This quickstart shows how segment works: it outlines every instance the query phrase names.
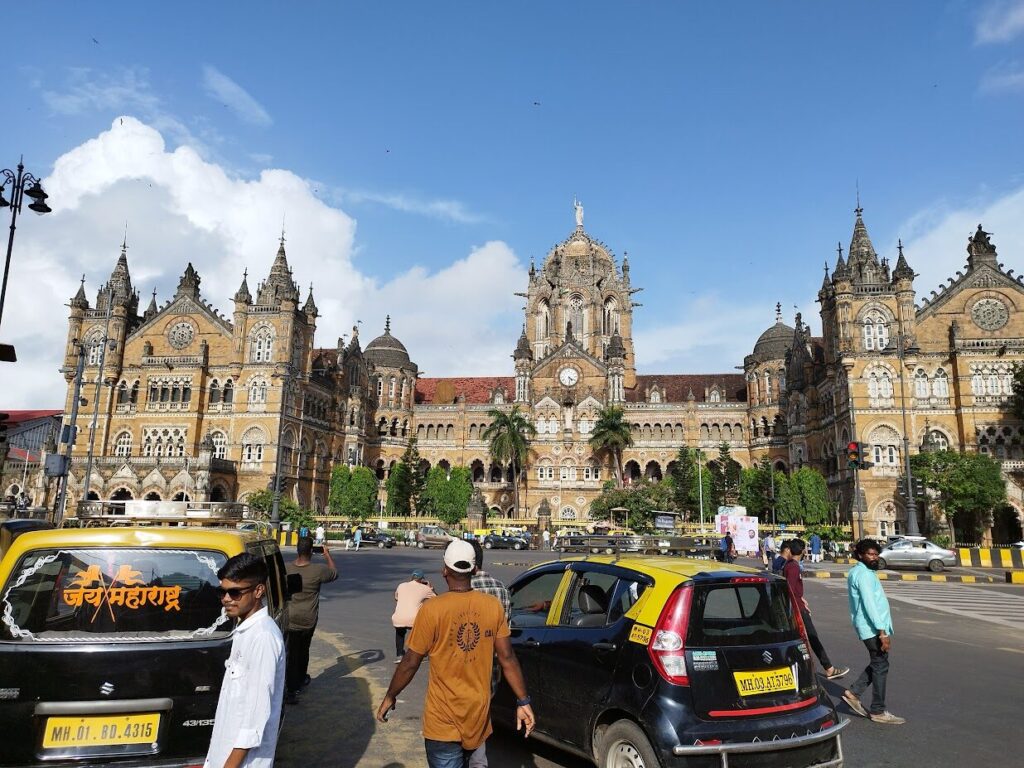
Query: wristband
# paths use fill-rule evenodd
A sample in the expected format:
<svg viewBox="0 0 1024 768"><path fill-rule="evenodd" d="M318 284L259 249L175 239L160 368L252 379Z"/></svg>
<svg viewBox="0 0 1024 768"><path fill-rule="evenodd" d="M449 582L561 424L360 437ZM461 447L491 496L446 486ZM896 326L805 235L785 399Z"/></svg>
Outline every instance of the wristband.
<svg viewBox="0 0 1024 768"><path fill-rule="evenodd" d="M521 699L517 699L516 703L517 707L521 707L530 706L532 699L528 694L527 696Z"/></svg>

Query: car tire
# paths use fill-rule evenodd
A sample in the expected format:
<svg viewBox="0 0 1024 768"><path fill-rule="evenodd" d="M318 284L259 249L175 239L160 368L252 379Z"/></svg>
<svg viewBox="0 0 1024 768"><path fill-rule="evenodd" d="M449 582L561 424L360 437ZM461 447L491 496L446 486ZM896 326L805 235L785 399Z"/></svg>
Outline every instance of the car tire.
<svg viewBox="0 0 1024 768"><path fill-rule="evenodd" d="M886 562L884 558L879 557L877 562L879 570L884 570L888 567Z"/></svg>
<svg viewBox="0 0 1024 768"><path fill-rule="evenodd" d="M512 546L514 550L518 551L522 549L522 545L520 543L516 543Z"/></svg>
<svg viewBox="0 0 1024 768"><path fill-rule="evenodd" d="M425 546L424 542L420 541L415 545L420 549L424 549L426 547Z"/></svg>
<svg viewBox="0 0 1024 768"><path fill-rule="evenodd" d="M381 549L385 548L385 543L383 542L378 542L377 546Z"/></svg>
<svg viewBox="0 0 1024 768"><path fill-rule="evenodd" d="M634 723L628 720L619 720L610 726L602 736L599 751L599 760L597 764L599 768L662 768L654 750L644 732Z"/></svg>
<svg viewBox="0 0 1024 768"><path fill-rule="evenodd" d="M944 564L941 560L937 559L933 559L928 563L927 567L930 572L934 573L938 573L944 571Z"/></svg>
<svg viewBox="0 0 1024 768"><path fill-rule="evenodd" d="M489 541L484 543L484 548L487 549L492 549L493 547L493 543Z"/></svg>

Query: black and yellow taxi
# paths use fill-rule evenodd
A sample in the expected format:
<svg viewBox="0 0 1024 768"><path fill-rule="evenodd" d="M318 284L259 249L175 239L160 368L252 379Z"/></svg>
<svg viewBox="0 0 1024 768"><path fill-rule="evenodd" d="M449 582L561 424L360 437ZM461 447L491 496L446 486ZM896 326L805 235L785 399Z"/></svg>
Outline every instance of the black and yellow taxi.
<svg viewBox="0 0 1024 768"><path fill-rule="evenodd" d="M226 512L222 523L211 510L198 510L202 525L137 525L119 515L118 525L32 531L16 537L0 563L0 762L1 766L201 766L208 746L233 628L222 609L216 572L231 556L247 551L265 559L271 577L266 596L270 613L283 626L286 620L287 578L281 552L269 529L239 530L232 521L238 510Z"/></svg>
<svg viewBox="0 0 1024 768"><path fill-rule="evenodd" d="M836 768L843 763L840 732L845 725L815 676L805 629L786 581L761 571L704 560L629 555L575 558L542 564L524 573L510 585L512 642L526 676L540 739L593 760L601 768L709 768L753 766L760 768ZM499 685L494 700L495 723L514 723L515 698L506 685Z"/></svg>

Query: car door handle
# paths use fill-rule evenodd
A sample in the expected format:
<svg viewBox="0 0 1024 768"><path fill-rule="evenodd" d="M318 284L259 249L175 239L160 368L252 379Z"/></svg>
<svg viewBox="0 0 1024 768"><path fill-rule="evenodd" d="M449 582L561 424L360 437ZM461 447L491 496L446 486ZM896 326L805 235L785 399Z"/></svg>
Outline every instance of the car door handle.
<svg viewBox="0 0 1024 768"><path fill-rule="evenodd" d="M597 651L604 651L608 652L617 650L617 646L615 643L605 642L599 642L592 644L592 648Z"/></svg>
<svg viewBox="0 0 1024 768"><path fill-rule="evenodd" d="M533 648L540 647L541 643L539 641L531 639L523 640L521 644L525 647Z"/></svg>

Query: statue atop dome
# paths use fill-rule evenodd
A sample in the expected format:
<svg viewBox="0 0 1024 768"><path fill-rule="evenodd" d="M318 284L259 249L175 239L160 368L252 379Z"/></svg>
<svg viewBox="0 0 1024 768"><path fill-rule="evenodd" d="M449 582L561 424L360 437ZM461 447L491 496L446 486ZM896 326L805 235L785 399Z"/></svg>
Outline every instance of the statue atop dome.
<svg viewBox="0 0 1024 768"><path fill-rule="evenodd" d="M574 197L575 221L578 229L582 229L584 220L584 209L582 203Z"/></svg>

